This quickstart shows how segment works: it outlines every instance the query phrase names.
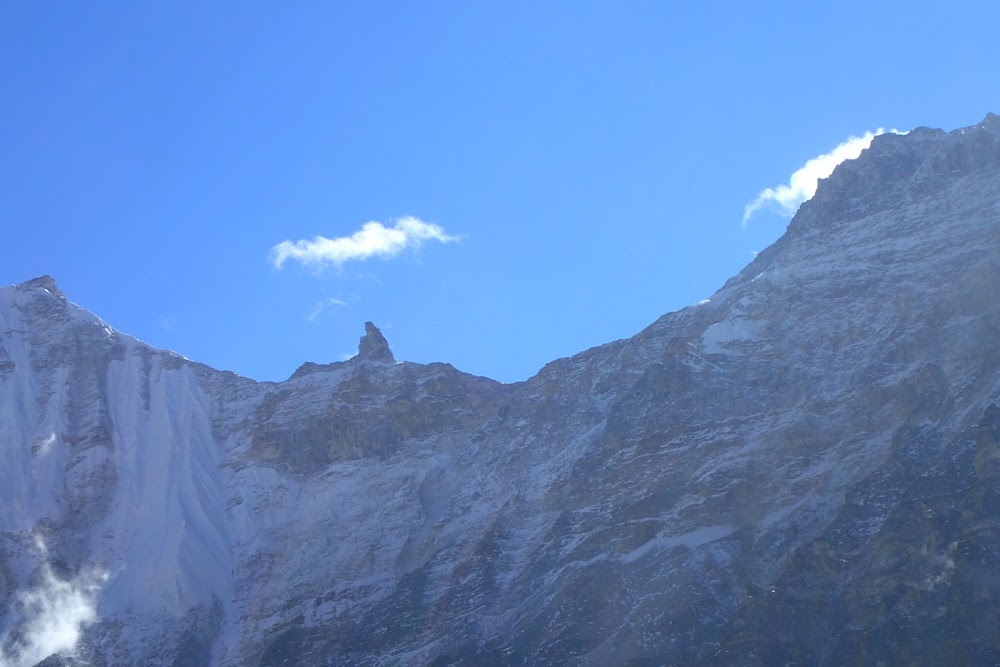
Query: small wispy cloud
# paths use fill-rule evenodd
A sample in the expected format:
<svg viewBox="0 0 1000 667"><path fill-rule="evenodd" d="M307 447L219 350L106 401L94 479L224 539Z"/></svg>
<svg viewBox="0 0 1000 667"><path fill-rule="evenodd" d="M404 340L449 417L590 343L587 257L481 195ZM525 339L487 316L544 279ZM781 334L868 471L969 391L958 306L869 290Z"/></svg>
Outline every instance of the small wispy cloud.
<svg viewBox="0 0 1000 667"><path fill-rule="evenodd" d="M157 319L157 324L159 328L165 331L171 331L175 329L177 322L175 317L169 314L162 314Z"/></svg>
<svg viewBox="0 0 1000 667"><path fill-rule="evenodd" d="M37 456L43 456L47 455L51 447L56 441L57 437L54 431L50 431L50 433L46 438L37 440L32 444L32 453Z"/></svg>
<svg viewBox="0 0 1000 667"><path fill-rule="evenodd" d="M311 323L316 322L319 317L328 307L335 306L345 306L350 305L346 301L336 298L327 298L316 303L305 317L306 322Z"/></svg>
<svg viewBox="0 0 1000 667"><path fill-rule="evenodd" d="M418 248L426 241L436 241L444 243L456 242L460 238L447 234L440 225L425 222L415 217L404 217L395 221L392 227L388 227L377 221L368 222L352 235L332 238L317 236L311 240L283 241L271 248L271 261L279 270L287 260L295 260L306 266L320 268L330 265L340 268L345 262L365 260L375 257L392 258L408 248Z"/></svg>
<svg viewBox="0 0 1000 667"><path fill-rule="evenodd" d="M754 214L765 207L775 209L778 213L787 217L792 217L802 203L808 200L815 194L819 180L830 176L834 169L845 160L856 159L864 149L869 147L874 137L886 133L882 127L873 132L867 131L861 136L851 136L832 150L807 161L804 165L792 174L788 184L765 189L758 194L755 199L745 206L742 221L744 227ZM894 129L889 131L894 134L906 134Z"/></svg>
<svg viewBox="0 0 1000 667"><path fill-rule="evenodd" d="M85 626L97 620L96 601L97 593L108 578L106 573L99 571L83 573L73 580L65 580L57 577L47 563L42 565L39 579L33 588L18 595L15 609L19 612L15 624L16 632L2 638L0 652L0 667L27 667L37 664L52 655L72 656ZM43 556L47 553L42 542L38 540Z"/></svg>

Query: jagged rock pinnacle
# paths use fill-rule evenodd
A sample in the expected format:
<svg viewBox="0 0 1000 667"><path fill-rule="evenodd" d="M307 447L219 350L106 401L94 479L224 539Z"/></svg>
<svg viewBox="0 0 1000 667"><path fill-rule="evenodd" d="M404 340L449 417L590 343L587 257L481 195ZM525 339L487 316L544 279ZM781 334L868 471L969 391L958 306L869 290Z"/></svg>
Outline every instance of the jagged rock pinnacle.
<svg viewBox="0 0 1000 667"><path fill-rule="evenodd" d="M394 357L387 341L378 328L371 322L366 322L365 325L366 334L359 340L358 358L364 360L392 362L395 361Z"/></svg>
<svg viewBox="0 0 1000 667"><path fill-rule="evenodd" d="M44 275L27 281L20 285L21 288L28 289L45 289L54 296L64 298L65 296L58 287L55 280L50 275Z"/></svg>

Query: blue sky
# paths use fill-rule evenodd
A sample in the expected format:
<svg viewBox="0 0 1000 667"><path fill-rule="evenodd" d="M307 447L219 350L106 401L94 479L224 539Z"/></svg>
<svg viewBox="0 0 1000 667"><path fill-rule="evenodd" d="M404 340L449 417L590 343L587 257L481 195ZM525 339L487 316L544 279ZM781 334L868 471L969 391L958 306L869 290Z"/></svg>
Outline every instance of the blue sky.
<svg viewBox="0 0 1000 667"><path fill-rule="evenodd" d="M6 3L0 6L0 222L0 284L52 274L69 297L127 333L197 360L259 379L284 379L303 361L330 362L354 352L366 319L382 327L399 360L450 362L462 370L507 381L526 379L547 362L636 332L663 314L707 297L783 232L788 218L767 206L741 225L745 207L765 188L779 186L809 160L868 130L969 126L1000 107L1000 10L995 3L871 3L455 2L406 3ZM321 262L300 242L319 237L337 241ZM352 236L372 221L367 239Z"/></svg>

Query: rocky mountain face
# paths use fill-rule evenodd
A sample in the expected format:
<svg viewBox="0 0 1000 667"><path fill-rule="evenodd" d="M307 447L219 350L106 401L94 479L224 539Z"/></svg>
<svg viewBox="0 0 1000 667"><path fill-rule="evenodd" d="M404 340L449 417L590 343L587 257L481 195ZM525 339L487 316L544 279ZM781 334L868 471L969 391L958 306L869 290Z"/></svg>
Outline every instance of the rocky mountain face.
<svg viewBox="0 0 1000 667"><path fill-rule="evenodd" d="M858 160L843 163L794 217L786 234L706 302L664 316L636 336L551 363L527 382L505 385L439 364L397 363L381 333L369 323L355 359L327 365L307 363L284 383L255 382L142 344L67 300L49 277L0 290L0 619L0 664L181 665L693 665L994 664L1000 654L1000 120L992 114L976 126L948 133L925 128L877 138Z"/></svg>

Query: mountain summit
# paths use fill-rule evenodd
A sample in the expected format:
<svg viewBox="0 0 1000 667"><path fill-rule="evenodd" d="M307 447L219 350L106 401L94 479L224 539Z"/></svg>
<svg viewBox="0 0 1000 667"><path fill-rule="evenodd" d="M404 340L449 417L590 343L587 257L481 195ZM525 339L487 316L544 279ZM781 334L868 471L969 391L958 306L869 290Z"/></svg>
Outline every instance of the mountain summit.
<svg viewBox="0 0 1000 667"><path fill-rule="evenodd" d="M841 164L794 217L786 234L704 303L665 315L636 335L550 363L529 381L505 386L440 364L396 363L382 333L368 322L356 362L306 364L284 383L259 383L150 348L67 301L47 278L0 290L0 618L0 658L26 665L74 648L33 631L57 617L81 632L75 653L83 664L619 665L991 664L1000 660L1000 466L1000 121L992 114L978 125L950 132L926 129L877 137L858 159ZM59 598L78 614L29 601Z"/></svg>
<svg viewBox="0 0 1000 667"><path fill-rule="evenodd" d="M65 298L65 296L58 287L54 279L50 276L44 275L25 282L18 287L24 290L42 289L54 296Z"/></svg>

